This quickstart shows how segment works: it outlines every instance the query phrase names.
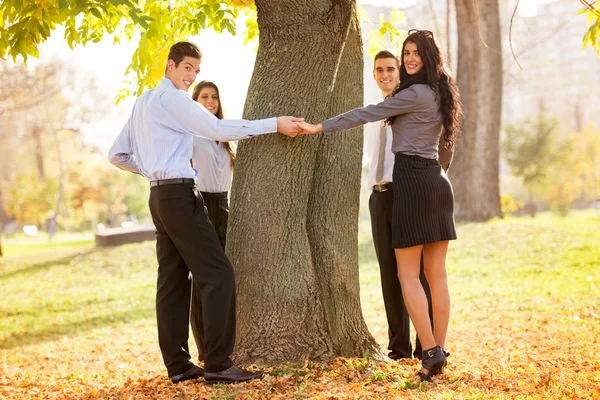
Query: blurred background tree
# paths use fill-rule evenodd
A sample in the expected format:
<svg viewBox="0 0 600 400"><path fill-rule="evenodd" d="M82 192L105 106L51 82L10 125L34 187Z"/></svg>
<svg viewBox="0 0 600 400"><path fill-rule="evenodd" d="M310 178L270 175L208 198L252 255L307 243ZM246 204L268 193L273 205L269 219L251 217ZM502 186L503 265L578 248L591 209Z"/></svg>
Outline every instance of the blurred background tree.
<svg viewBox="0 0 600 400"><path fill-rule="evenodd" d="M143 179L135 176L124 176L106 163L104 152L84 143L81 133L95 116L111 105L111 98L89 78L74 79L75 73L72 68L57 61L34 68L0 61L0 146L3 150L4 156L0 162L0 207L2 213L0 222L5 223L11 220L24 224L32 224L53 234L59 228L71 230L91 229L93 220L112 225L121 214L130 214L138 220L148 217L145 203L148 190ZM113 203L122 204L117 208Z"/></svg>
<svg viewBox="0 0 600 400"><path fill-rule="evenodd" d="M525 201L525 208L533 217L538 209L546 208L551 209L564 216L571 207L588 208L600 200L600 130L591 122L579 132L562 133L556 120L548 116L547 110L542 105L537 120L528 120L513 124L504 127L505 135L502 142L503 155L513 175L521 179L527 193L527 198L511 197L510 201ZM512 212L519 210L513 207Z"/></svg>
<svg viewBox="0 0 600 400"><path fill-rule="evenodd" d="M508 125L504 128L506 135L502 143L503 154L514 176L521 178L528 192L527 207L530 211L531 217L535 216L536 208L534 202L534 195L538 186L547 173L549 167L555 155L551 150L556 132L557 122L547 116L545 107L541 104L538 119L534 121L528 120L520 124Z"/></svg>
<svg viewBox="0 0 600 400"><path fill-rule="evenodd" d="M546 206L562 216L566 216L570 208L587 208L600 200L600 182L599 178L600 174L600 144L600 131L590 124L580 132L572 132L554 141L552 152L553 156L546 175L542 181L542 198Z"/></svg>

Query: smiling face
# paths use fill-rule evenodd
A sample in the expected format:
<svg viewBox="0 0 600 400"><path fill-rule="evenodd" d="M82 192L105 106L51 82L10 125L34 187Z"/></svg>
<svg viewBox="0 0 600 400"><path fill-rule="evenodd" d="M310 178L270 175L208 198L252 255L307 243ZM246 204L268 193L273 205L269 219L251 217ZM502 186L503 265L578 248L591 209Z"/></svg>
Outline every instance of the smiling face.
<svg viewBox="0 0 600 400"><path fill-rule="evenodd" d="M373 75L378 86L381 90L384 97L390 94L398 84L399 80L399 70L397 58L380 58L375 61Z"/></svg>
<svg viewBox="0 0 600 400"><path fill-rule="evenodd" d="M186 55L177 67L172 59L168 59L166 77L170 79L177 89L186 91L186 93L195 81L197 76L200 71L200 59L187 56Z"/></svg>
<svg viewBox="0 0 600 400"><path fill-rule="evenodd" d="M214 115L218 113L220 106L219 96L216 90L212 87L207 86L202 88L197 98L197 102L201 104Z"/></svg>
<svg viewBox="0 0 600 400"><path fill-rule="evenodd" d="M413 75L419 72L423 67L423 62L418 50L417 44L413 42L407 42L404 49L403 58L403 64L406 70L409 75Z"/></svg>

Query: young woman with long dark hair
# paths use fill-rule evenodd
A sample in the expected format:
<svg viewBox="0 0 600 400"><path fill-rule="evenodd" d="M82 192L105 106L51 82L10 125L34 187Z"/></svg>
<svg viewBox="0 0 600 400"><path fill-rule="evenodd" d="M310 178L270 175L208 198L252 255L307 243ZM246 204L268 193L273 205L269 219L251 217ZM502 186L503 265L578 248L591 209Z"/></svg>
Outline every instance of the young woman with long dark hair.
<svg viewBox="0 0 600 400"><path fill-rule="evenodd" d="M450 299L446 271L446 258L449 241L456 239L453 190L445 172L449 164L442 166L438 160L438 146L442 135L447 149L452 149L460 130L462 112L458 90L451 77L439 46L430 31L412 29L403 44L399 86L381 103L353 110L327 120L315 126L304 122L298 123L307 134L322 131L326 134L381 120L390 125L393 133L392 150L395 155L393 174L394 201L392 223L392 241L398 265L398 273L406 306L423 348L422 368L419 374L422 380L430 380L432 376L443 372L443 368L447 363L444 349L450 311ZM435 332L428 314L428 303L419 278L421 252L423 256L425 273L431 289Z"/></svg>

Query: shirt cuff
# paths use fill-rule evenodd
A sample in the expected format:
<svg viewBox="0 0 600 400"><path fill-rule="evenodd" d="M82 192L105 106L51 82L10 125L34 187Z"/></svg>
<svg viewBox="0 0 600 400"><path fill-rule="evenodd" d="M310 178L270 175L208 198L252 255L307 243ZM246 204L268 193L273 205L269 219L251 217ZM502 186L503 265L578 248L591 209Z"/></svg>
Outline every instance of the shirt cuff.
<svg viewBox="0 0 600 400"><path fill-rule="evenodd" d="M334 126L334 123L331 118L330 120L323 121L322 124L322 130L325 135L329 135L337 130L335 128Z"/></svg>
<svg viewBox="0 0 600 400"><path fill-rule="evenodd" d="M270 118L262 120L263 124L263 132L268 133L272 133L277 132L277 118L273 117L274 118Z"/></svg>

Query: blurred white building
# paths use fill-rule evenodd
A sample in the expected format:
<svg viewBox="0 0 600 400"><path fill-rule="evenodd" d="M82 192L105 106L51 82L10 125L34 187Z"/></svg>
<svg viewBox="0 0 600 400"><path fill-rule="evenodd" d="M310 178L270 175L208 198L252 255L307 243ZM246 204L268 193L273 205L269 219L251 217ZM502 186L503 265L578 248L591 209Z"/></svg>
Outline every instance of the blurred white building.
<svg viewBox="0 0 600 400"><path fill-rule="evenodd" d="M506 40L504 61L505 69L504 116L503 123L510 123L526 118L537 118L540 102L547 107L551 115L559 121L560 129L564 133L579 130L591 121L595 122L596 127L600 128L600 60L595 49L588 45L586 49L582 49L582 39L587 29L586 16L576 15L583 7L579 1L559 0L546 3L539 3L534 6L532 15L517 15L513 23L513 47L523 70L519 69L510 52ZM504 35L507 39L510 16L514 8L515 0L504 0Z"/></svg>
<svg viewBox="0 0 600 400"><path fill-rule="evenodd" d="M503 96L503 124L537 117L540 103L544 103L551 115L557 118L562 132L578 130L592 120L600 129L600 60L595 49L589 47L582 49L582 39L587 29L586 17L577 14L583 7L580 2L571 0L521 0L512 28L512 46L523 69L520 70L510 51L509 36L510 21L517 0L499 0L501 17L504 75L505 86ZM447 55L448 51L446 10L448 4L447 0L400 1L398 8L404 11L407 17L406 29L417 28L431 30ZM365 105L380 100L380 93L372 78L372 59L367 53L369 45L369 30L379 28L379 14L384 14L387 20L393 8L389 6L362 5L374 24L362 23L365 52ZM454 4L450 2L450 60L455 74L457 53L456 20Z"/></svg>

